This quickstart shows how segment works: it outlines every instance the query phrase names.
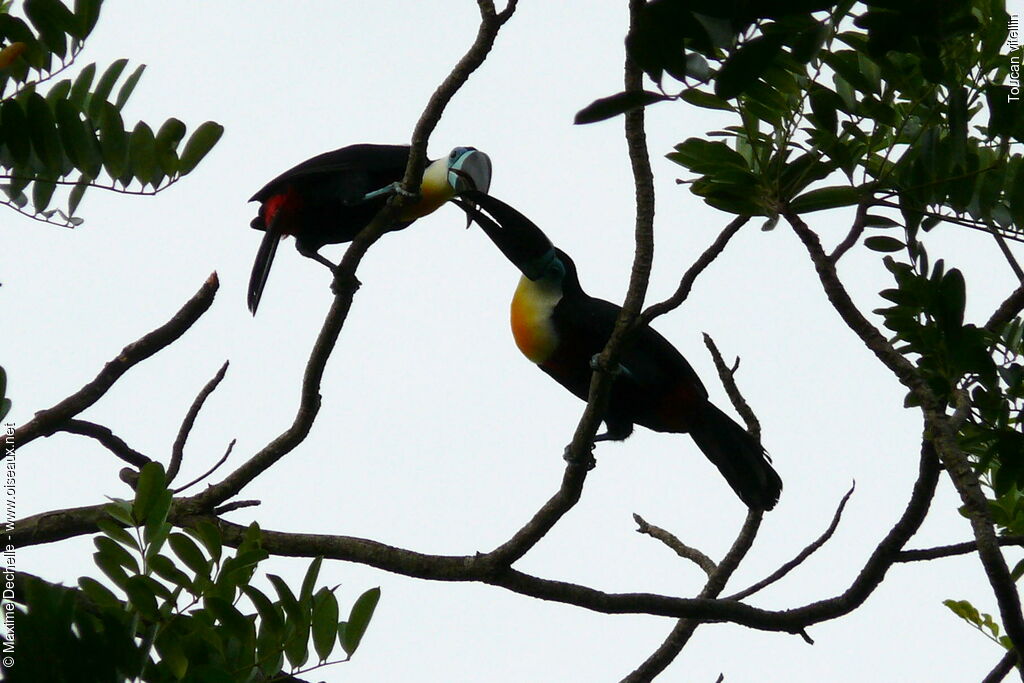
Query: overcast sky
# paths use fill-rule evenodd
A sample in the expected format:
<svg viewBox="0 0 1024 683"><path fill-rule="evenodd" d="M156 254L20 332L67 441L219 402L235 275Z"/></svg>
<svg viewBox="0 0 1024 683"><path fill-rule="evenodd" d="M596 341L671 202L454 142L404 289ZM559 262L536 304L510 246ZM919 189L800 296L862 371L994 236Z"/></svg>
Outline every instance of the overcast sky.
<svg viewBox="0 0 1024 683"><path fill-rule="evenodd" d="M87 222L73 232L2 213L0 361L7 371L16 424L81 387L126 344L167 320L214 270L222 283L215 305L181 341L129 372L101 402L81 417L107 425L136 449L165 462L182 417L201 386L229 359L228 377L207 404L188 444L181 482L206 471L233 438L239 439L229 466L243 461L292 423L305 361L332 299L328 271L282 244L256 318L246 312L245 287L261 235L247 227L256 209L246 200L272 176L315 154L356 142L406 143L426 100L474 38L479 14L471 1L369 3L109 0L80 64L123 57L149 65L124 119L218 121L227 129L220 144L194 174L153 199L90 192L80 210ZM372 247L358 272L363 284L323 379L323 408L308 440L241 493L264 504L228 515L269 529L354 535L428 553L467 554L491 550L523 525L560 485L562 456L584 406L520 355L508 331L508 304L519 275L477 228L466 232L461 211L446 207ZM720 407L733 413L700 337L709 332L728 359L742 357L738 385L761 420L766 445L784 482L783 496L729 587L738 590L768 574L822 532L853 479L858 486L834 540L790 576L749 601L771 610L795 607L842 593L906 504L917 468L921 423L917 412L901 409L904 391L831 310L799 240L785 227L764 233L751 223L698 281L687 304L654 325L688 357ZM488 152L494 163L492 193L518 207L574 258L588 293L621 302L632 258L634 195L620 119L584 127L572 126L573 113L596 98L621 90L626 2L523 1L483 66L455 98L430 141L431 157L468 144ZM478 585L430 583L351 564L327 562L320 582L338 585L343 610L367 587L382 586L379 610L355 659L309 677L329 681L613 681L628 673L658 646L675 622L650 616L608 616ZM809 628L814 647L794 636L725 625L704 625L662 678L671 681L837 681L978 680L1003 653L941 605L945 598L968 599L985 612L997 613L977 558L968 557L895 567L865 605L849 616ZM717 559L730 546L746 510L688 437L640 430L625 443L600 444L581 502L516 568L613 592L645 591L692 597L702 586L700 569L635 530L634 511ZM656 254L648 302L661 300L728 221L674 182L683 169L662 158L676 142L726 124L694 109L665 103L650 110L647 129L657 185ZM116 475L123 464L87 438L61 435L34 442L18 455L18 516L131 495ZM1015 282L990 238L944 225L928 236L929 252L964 269L968 283L968 318L982 322ZM66 584L95 569L90 538L21 550L20 568ZM950 484L943 478L930 516L910 548L958 542L971 537ZM864 311L884 305L875 293L892 282L876 254L857 248L842 260L840 272ZM843 238L849 215L808 217L828 246ZM298 583L309 561L274 561L265 567Z"/></svg>

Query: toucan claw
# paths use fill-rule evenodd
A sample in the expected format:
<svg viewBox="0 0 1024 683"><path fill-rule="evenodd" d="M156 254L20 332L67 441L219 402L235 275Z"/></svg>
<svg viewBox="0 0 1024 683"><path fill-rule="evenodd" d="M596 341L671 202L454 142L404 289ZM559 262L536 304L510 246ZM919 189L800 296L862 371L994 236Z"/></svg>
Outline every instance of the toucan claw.
<svg viewBox="0 0 1024 683"><path fill-rule="evenodd" d="M588 472L596 467L596 460L593 456L592 453L595 448L595 444L591 444L586 455L582 457L578 457L573 454L572 445L570 442L565 448L563 452L563 460L572 465L584 466Z"/></svg>

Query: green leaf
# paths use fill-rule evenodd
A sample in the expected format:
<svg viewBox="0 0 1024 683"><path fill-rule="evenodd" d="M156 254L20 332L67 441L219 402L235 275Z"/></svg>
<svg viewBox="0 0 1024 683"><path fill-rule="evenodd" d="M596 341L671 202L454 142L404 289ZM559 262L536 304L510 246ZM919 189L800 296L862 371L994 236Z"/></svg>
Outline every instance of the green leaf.
<svg viewBox="0 0 1024 683"><path fill-rule="evenodd" d="M100 144L104 165L109 175L114 179L120 178L124 172L128 159L128 135L124 129L124 125L119 112L111 103L104 102L101 108L100 123Z"/></svg>
<svg viewBox="0 0 1024 683"><path fill-rule="evenodd" d="M166 174L173 177L178 171L178 156L176 152L177 146L184 137L186 130L185 124L176 118L170 118L162 124L156 135L156 151L161 167Z"/></svg>
<svg viewBox="0 0 1024 683"><path fill-rule="evenodd" d="M194 528L188 528L184 530L199 540L203 545L213 560L219 564L221 560L222 550L222 543L220 531L216 525L205 519L201 519Z"/></svg>
<svg viewBox="0 0 1024 683"><path fill-rule="evenodd" d="M139 573L139 566L137 560L126 550L120 544L105 536L97 536L92 539L100 554L106 558L114 562L135 574Z"/></svg>
<svg viewBox="0 0 1024 683"><path fill-rule="evenodd" d="M78 181L72 189L69 195L68 212L69 216L73 216L79 205L86 191L89 187L89 180L84 175L79 177Z"/></svg>
<svg viewBox="0 0 1024 683"><path fill-rule="evenodd" d="M136 493L133 505L133 518L141 525L147 521L159 494L166 489L165 472L162 464L153 460L142 467L136 487Z"/></svg>
<svg viewBox="0 0 1024 683"><path fill-rule="evenodd" d="M107 68L101 77L91 95L89 107L89 115L94 118L98 118L102 112L110 94L116 82L121 75L128 62L129 61L123 58L115 61Z"/></svg>
<svg viewBox="0 0 1024 683"><path fill-rule="evenodd" d="M312 560L308 568L301 586L299 598L301 602L307 602L312 600L314 590L323 558L319 556Z"/></svg>
<svg viewBox="0 0 1024 683"><path fill-rule="evenodd" d="M86 105L86 101L89 96L90 88L95 77L96 69L95 63L90 63L82 69L76 78L68 98L80 111L84 111Z"/></svg>
<svg viewBox="0 0 1024 683"><path fill-rule="evenodd" d="M830 209L857 204L861 198L861 192L859 188L848 186L833 186L812 190L797 197L791 202L790 207L797 214Z"/></svg>
<svg viewBox="0 0 1024 683"><path fill-rule="evenodd" d="M380 598L380 587L365 591L357 600L353 606L343 632L338 634L344 650L350 656L356 651L369 624Z"/></svg>
<svg viewBox="0 0 1024 683"><path fill-rule="evenodd" d="M40 178L36 178L32 188L33 203L36 213L42 213L48 206L56 187L55 182Z"/></svg>
<svg viewBox="0 0 1024 683"><path fill-rule="evenodd" d="M200 125L188 140L180 157L180 173L184 175L192 171L218 141L223 133L223 126L211 121L207 121Z"/></svg>
<svg viewBox="0 0 1024 683"><path fill-rule="evenodd" d="M639 92L621 92L614 95L598 99L577 112L574 119L574 124L578 125L592 123L608 119L621 114L667 99L664 95L647 91Z"/></svg>
<svg viewBox="0 0 1024 683"><path fill-rule="evenodd" d="M65 151L73 164L84 174L91 178L95 178L99 175L102 159L98 143L81 118L80 110L69 100L61 100L56 103L55 110L58 128Z"/></svg>
<svg viewBox="0 0 1024 683"><path fill-rule="evenodd" d="M129 156L135 177L143 184L152 182L155 188L154 177L157 169L158 161L156 156L155 137L153 132L149 125L144 122L140 121L132 131L129 141Z"/></svg>
<svg viewBox="0 0 1024 683"><path fill-rule="evenodd" d="M1014 164L1015 168L1014 176L1007 197L1010 211L1014 225L1017 226L1018 231L1024 230L1024 163L1019 162Z"/></svg>
<svg viewBox="0 0 1024 683"><path fill-rule="evenodd" d="M108 576L114 584L123 589L128 580L128 576L123 567L112 557L101 552L96 552L93 556L95 564Z"/></svg>
<svg viewBox="0 0 1024 683"><path fill-rule="evenodd" d="M338 636L339 607L336 597L332 591L324 587L319 590L314 598L311 631L315 650L321 662L325 661L331 653Z"/></svg>
<svg viewBox="0 0 1024 683"><path fill-rule="evenodd" d="M873 236L865 239L864 244L868 249L879 252L895 252L906 248L905 244L899 240L888 236Z"/></svg>
<svg viewBox="0 0 1024 683"><path fill-rule="evenodd" d="M134 72L128 77L119 90L115 103L116 109L122 110L127 101L130 97L145 69L147 65L143 64L136 68Z"/></svg>
<svg viewBox="0 0 1024 683"><path fill-rule="evenodd" d="M729 100L739 95L759 79L768 67L772 65L776 56L781 51L781 43L776 37L760 36L743 45L728 58L719 71L715 81L715 95L724 100Z"/></svg>
<svg viewBox="0 0 1024 683"><path fill-rule="evenodd" d="M157 554L149 558L150 566L157 575L169 581L176 586L180 586L193 593L193 582L186 574L177 567L173 560L166 556L161 554Z"/></svg>
<svg viewBox="0 0 1024 683"><path fill-rule="evenodd" d="M173 533L168 536L168 542L174 552L192 571L201 576L209 576L211 567L210 564L203 555L198 546L186 535L179 533Z"/></svg>
<svg viewBox="0 0 1024 683"><path fill-rule="evenodd" d="M127 526L134 526L135 524L131 517L131 503L119 499L115 499L110 503L104 505L103 510L116 520Z"/></svg>
<svg viewBox="0 0 1024 683"><path fill-rule="evenodd" d="M206 597L204 601L204 605L220 623L227 632L243 643L255 641L255 633L253 621L242 613L229 602L216 597Z"/></svg>
<svg viewBox="0 0 1024 683"><path fill-rule="evenodd" d="M27 162L31 153L31 145L28 121L24 109L14 98L4 101L0 110L0 124L3 134L3 141L16 165L21 166Z"/></svg>
<svg viewBox="0 0 1024 683"><path fill-rule="evenodd" d="M684 91L680 94L680 99L688 103L698 107L718 110L735 111L734 107L726 101L711 93L705 92L695 88L691 88Z"/></svg>
<svg viewBox="0 0 1024 683"><path fill-rule="evenodd" d="M153 552L152 546L162 544L168 535L169 529L166 521L172 501L173 495L170 490L164 489L157 494L145 524L144 537L145 542L151 546L147 552Z"/></svg>
<svg viewBox="0 0 1024 683"><path fill-rule="evenodd" d="M250 600L256 608L261 620L264 622L264 626L275 632L280 632L284 626L284 622L283 615L279 607L275 606L266 595L251 585L244 585L239 588Z"/></svg>
<svg viewBox="0 0 1024 683"><path fill-rule="evenodd" d="M97 525L101 531L113 540L138 552L139 546L136 540L124 527L110 519L99 519Z"/></svg>
<svg viewBox="0 0 1024 683"><path fill-rule="evenodd" d="M888 217L879 215L867 214L864 220L864 227L869 228L886 228L901 227L901 224L894 220Z"/></svg>
<svg viewBox="0 0 1024 683"><path fill-rule="evenodd" d="M53 113L45 99L37 93L33 93L27 98L26 109L28 125L33 147L39 159L48 170L54 173L59 172L63 156L63 152Z"/></svg>
<svg viewBox="0 0 1024 683"><path fill-rule="evenodd" d="M55 0L25 0L23 8L26 15L38 32L41 39L52 52L62 60L67 56L67 38L61 23L68 20L62 15L61 10L70 14L65 6ZM72 23L75 18L71 17Z"/></svg>
<svg viewBox="0 0 1024 683"><path fill-rule="evenodd" d="M99 606L119 610L123 609L122 605L114 593L105 586L96 580L87 576L83 576L78 579L79 588L95 603Z"/></svg>
<svg viewBox="0 0 1024 683"><path fill-rule="evenodd" d="M280 602L289 620L293 621L298 625L304 623L308 623L308 619L303 613L297 600L291 590L281 577L273 574L267 574L268 578L274 586L278 594Z"/></svg>
<svg viewBox="0 0 1024 683"><path fill-rule="evenodd" d="M140 614L150 619L155 620L159 618L159 614L155 594L150 584L143 580L146 577L138 576L134 576L129 578L125 586L123 587L133 607L137 609Z"/></svg>

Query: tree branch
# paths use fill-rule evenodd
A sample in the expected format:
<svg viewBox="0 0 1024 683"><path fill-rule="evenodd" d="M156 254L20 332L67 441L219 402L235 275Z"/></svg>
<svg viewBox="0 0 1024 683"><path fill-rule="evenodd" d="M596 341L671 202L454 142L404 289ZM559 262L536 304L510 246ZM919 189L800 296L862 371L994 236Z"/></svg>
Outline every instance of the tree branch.
<svg viewBox="0 0 1024 683"><path fill-rule="evenodd" d="M717 569L716 563L709 557L698 549L688 546L674 535L664 529L650 524L638 514L634 513L633 517L638 526L637 532L648 535L660 541L674 551L678 556L690 560L696 564L710 577Z"/></svg>
<svg viewBox="0 0 1024 683"><path fill-rule="evenodd" d="M902 551L896 555L894 562L908 562L934 560L977 552L977 541L970 541L956 544L925 549L914 549ZM996 539L999 546L1013 546L1024 547L1024 536L1001 536Z"/></svg>
<svg viewBox="0 0 1024 683"><path fill-rule="evenodd" d="M226 360L213 378L207 383L195 398L180 427L178 434L172 447L171 459L166 474L166 483L171 483L177 475L182 461L184 447L196 419L205 402L223 379L230 363Z"/></svg>
<svg viewBox="0 0 1024 683"><path fill-rule="evenodd" d="M726 366L719 350L710 335L704 332L703 337L706 346L711 354L721 381L731 402L746 424L748 432L759 442L761 441L761 427L758 418L740 392L735 382L734 376L735 370Z"/></svg>
<svg viewBox="0 0 1024 683"><path fill-rule="evenodd" d="M640 324L648 324L655 318L678 308L687 298L697 277L722 253L730 240L749 220L750 216L738 216L726 226L715 240L684 274L675 292L668 299L650 306L643 312L640 318Z"/></svg>
<svg viewBox="0 0 1024 683"><path fill-rule="evenodd" d="M992 314L985 326L985 329L993 333L998 333L1005 324L1009 322L1024 310L1024 283L1009 295Z"/></svg>
<svg viewBox="0 0 1024 683"><path fill-rule="evenodd" d="M149 358L181 337L210 307L219 286L217 275L213 273L194 296L165 324L125 347L118 356L106 364L96 377L81 389L51 408L41 411L15 431L14 439L19 449L39 436L49 436L59 430L68 421L98 401L126 371L138 363Z"/></svg>
<svg viewBox="0 0 1024 683"><path fill-rule="evenodd" d="M102 425L82 420L73 419L68 421L57 430L90 437L97 440L117 457L139 469L152 460L148 457L131 448L125 441L113 434L110 429Z"/></svg>
<svg viewBox="0 0 1024 683"><path fill-rule="evenodd" d="M698 600L717 598L733 573L749 550L755 538L763 516L763 511L750 509L743 526L729 551L711 574L702 591L698 596ZM692 618L684 618L679 620L663 643L638 668L622 679L622 683L640 683L652 680L663 671L679 654L703 620Z"/></svg>
<svg viewBox="0 0 1024 683"><path fill-rule="evenodd" d="M855 488L854 484L843 497L840 502L829 526L823 534L797 554L793 559L783 565L769 576L745 589L727 597L728 600L741 600L761 590L782 578L792 570L801 564L812 554L824 545L836 531L845 507ZM894 557L898 557L901 553L897 553Z"/></svg>
<svg viewBox="0 0 1024 683"><path fill-rule="evenodd" d="M984 679L982 679L982 683L998 683L1004 679L1018 664L1018 657L1015 651L1008 651L1000 660L990 673L986 675Z"/></svg>

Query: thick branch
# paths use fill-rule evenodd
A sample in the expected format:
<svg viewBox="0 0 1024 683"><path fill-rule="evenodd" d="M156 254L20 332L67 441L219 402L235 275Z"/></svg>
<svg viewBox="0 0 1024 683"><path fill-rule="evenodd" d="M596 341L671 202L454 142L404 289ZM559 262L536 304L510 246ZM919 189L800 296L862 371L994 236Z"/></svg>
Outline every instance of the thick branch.
<svg viewBox="0 0 1024 683"><path fill-rule="evenodd" d="M993 333L998 333L1005 324L1009 322L1024 310L1024 285L1021 285L1006 298L992 315L986 324L985 329Z"/></svg>
<svg viewBox="0 0 1024 683"><path fill-rule="evenodd" d="M140 469L151 460L146 456L134 450L124 441L105 426L82 420L73 419L66 422L59 430L66 432L90 437L98 441L120 459Z"/></svg>
<svg viewBox="0 0 1024 683"><path fill-rule="evenodd" d="M998 683L1003 680L1017 665L1018 659L1016 652L1008 651L1000 660L990 673L986 675L984 679L982 679L982 683Z"/></svg>
<svg viewBox="0 0 1024 683"><path fill-rule="evenodd" d="M901 382L915 393L924 405L933 405L936 401L925 384L917 374L912 364L899 354L878 330L864 316L853 302L839 278L834 264L823 251L818 235L811 230L797 214L787 213L786 218L804 245L814 265L824 290L831 304L850 328L887 368L891 370Z"/></svg>
<svg viewBox="0 0 1024 683"><path fill-rule="evenodd" d="M16 445L20 448L38 437L51 435L62 427L66 422L97 402L125 372L138 363L147 359L180 338L211 305L219 285L216 273L213 273L195 295L165 324L125 347L118 356L106 364L96 377L81 389L51 408L41 411L15 431L14 438Z"/></svg>

